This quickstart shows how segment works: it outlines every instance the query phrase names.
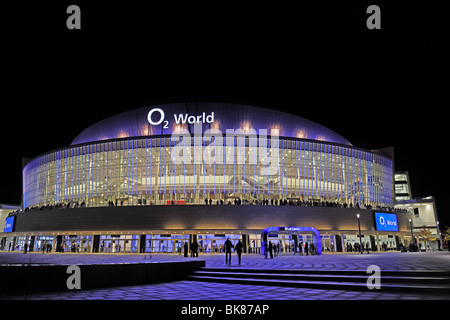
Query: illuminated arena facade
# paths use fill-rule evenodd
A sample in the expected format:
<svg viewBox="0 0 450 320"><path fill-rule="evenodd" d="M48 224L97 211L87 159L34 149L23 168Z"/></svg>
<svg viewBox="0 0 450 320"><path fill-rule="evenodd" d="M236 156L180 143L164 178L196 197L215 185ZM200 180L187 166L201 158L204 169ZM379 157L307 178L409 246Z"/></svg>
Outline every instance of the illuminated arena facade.
<svg viewBox="0 0 450 320"><path fill-rule="evenodd" d="M367 150L354 146L339 134L315 122L279 111L247 105L202 102L157 105L124 112L97 122L80 133L69 146L46 153L28 161L23 169L23 208L6 216L4 232L0 233L0 250L22 250L25 243L34 251L51 244L51 251L115 252L146 253L150 252L181 253L185 244L198 243L200 253L222 253L225 240L229 238L234 244L241 239L246 253L261 253L268 241L279 244L282 252L291 252L301 243L315 244L316 253L353 251L360 242L372 250L399 250L400 246L411 241L410 212L394 210L394 166L392 149Z"/></svg>
<svg viewBox="0 0 450 320"><path fill-rule="evenodd" d="M228 202L238 198L248 204L256 201L289 199L327 201L356 205L393 206L393 164L391 159L374 152L354 147L345 139L331 130L309 120L277 111L243 105L211 103L180 103L134 110L116 115L91 126L78 135L70 146L44 154L30 161L23 170L23 207L50 205L61 203L84 203L87 207L98 206L108 206L112 202L119 205L170 204L172 200L179 204L204 204L205 199ZM208 151L212 139L194 137L194 123L182 124L182 115L185 121L190 114L197 120L203 120L202 133L209 129L217 129L225 135L227 129L234 130L234 136L221 139L223 144L222 161L215 158L215 163L193 159L197 149L205 159L211 155ZM258 135L260 128L279 135L278 171L271 174L261 174L259 143L270 149L271 135L263 140ZM175 164L172 157L174 147L181 145L189 153L191 161ZM166 120L156 125L151 125L148 120L149 112L157 108L163 111ZM188 147L185 139L174 141L171 137L173 133L183 129L193 135ZM153 112L156 121L160 120L161 112Z"/></svg>

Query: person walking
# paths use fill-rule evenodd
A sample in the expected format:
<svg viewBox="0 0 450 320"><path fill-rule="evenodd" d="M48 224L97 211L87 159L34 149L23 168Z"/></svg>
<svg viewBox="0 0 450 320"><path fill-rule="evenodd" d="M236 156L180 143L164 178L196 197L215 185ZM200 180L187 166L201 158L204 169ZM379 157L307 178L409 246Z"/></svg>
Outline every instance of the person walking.
<svg viewBox="0 0 450 320"><path fill-rule="evenodd" d="M188 255L188 245L186 241L184 244L184 257L187 257Z"/></svg>
<svg viewBox="0 0 450 320"><path fill-rule="evenodd" d="M224 244L225 248L226 264L232 265L231 264L231 249L233 246L228 237Z"/></svg>
<svg viewBox="0 0 450 320"><path fill-rule="evenodd" d="M303 243L304 242L300 241L298 246L299 250L299 255L303 255Z"/></svg>
<svg viewBox="0 0 450 320"><path fill-rule="evenodd" d="M273 246L271 241L269 241L269 247L268 251L269 249L270 258L273 259Z"/></svg>
<svg viewBox="0 0 450 320"><path fill-rule="evenodd" d="M308 242L305 242L305 249L304 247L306 255L309 255L308 246Z"/></svg>
<svg viewBox="0 0 450 320"><path fill-rule="evenodd" d="M268 253L268 247L267 242L264 242L264 251L265 259L267 259Z"/></svg>
<svg viewBox="0 0 450 320"><path fill-rule="evenodd" d="M195 248L194 242L192 242L190 247L191 251L191 257L194 257L194 246Z"/></svg>
<svg viewBox="0 0 450 320"><path fill-rule="evenodd" d="M241 243L240 239L236 245L235 250L237 253L239 264L240 266L241 264L241 257L243 246L242 241Z"/></svg>
<svg viewBox="0 0 450 320"><path fill-rule="evenodd" d="M197 241L194 241L194 253L195 257L198 257L198 248L199 246Z"/></svg>

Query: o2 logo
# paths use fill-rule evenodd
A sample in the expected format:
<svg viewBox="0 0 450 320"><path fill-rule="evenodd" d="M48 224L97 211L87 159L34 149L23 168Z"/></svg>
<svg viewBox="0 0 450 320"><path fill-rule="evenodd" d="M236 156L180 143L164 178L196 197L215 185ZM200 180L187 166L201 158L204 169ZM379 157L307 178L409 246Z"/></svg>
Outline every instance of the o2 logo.
<svg viewBox="0 0 450 320"><path fill-rule="evenodd" d="M163 128L167 129L168 127L169 122L167 120L163 120L165 119L165 115L163 110L159 108L155 108L151 110L150 111L147 116L147 118L148 122L152 125L158 125L164 122ZM159 113L159 120L155 122L155 121L152 120L152 116L154 112Z"/></svg>
<svg viewBox="0 0 450 320"><path fill-rule="evenodd" d="M396 214L392 214L377 212L373 213L375 214L376 230L385 231L398 231L398 227L397 218Z"/></svg>
<svg viewBox="0 0 450 320"><path fill-rule="evenodd" d="M197 115L183 114L173 114L175 124L184 124L207 123L214 123L214 111L207 115L204 111L201 115ZM154 108L150 110L147 116L147 120L150 124L155 126L162 124L164 129L169 129L169 121L165 119L165 114L163 110L159 108ZM157 121L153 120L157 119Z"/></svg>

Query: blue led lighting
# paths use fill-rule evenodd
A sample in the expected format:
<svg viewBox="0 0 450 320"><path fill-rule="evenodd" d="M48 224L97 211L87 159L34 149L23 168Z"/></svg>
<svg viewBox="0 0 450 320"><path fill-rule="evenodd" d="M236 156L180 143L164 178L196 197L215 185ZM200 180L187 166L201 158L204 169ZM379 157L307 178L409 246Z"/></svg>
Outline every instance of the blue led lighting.
<svg viewBox="0 0 450 320"><path fill-rule="evenodd" d="M315 245L317 250L317 254L320 255L322 254L321 241L321 237L320 232L316 229L312 227L269 227L265 229L264 229L262 233L261 234L261 255L265 255L265 247L267 239L268 234L271 232L289 231L297 233L304 232L312 232L315 234L316 238Z"/></svg>

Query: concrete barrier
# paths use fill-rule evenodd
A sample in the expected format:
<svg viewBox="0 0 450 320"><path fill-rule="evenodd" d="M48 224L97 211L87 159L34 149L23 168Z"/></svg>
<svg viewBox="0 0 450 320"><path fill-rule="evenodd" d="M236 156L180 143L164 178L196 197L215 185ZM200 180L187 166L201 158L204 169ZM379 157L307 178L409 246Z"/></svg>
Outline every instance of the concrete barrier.
<svg viewBox="0 0 450 320"><path fill-rule="evenodd" d="M80 276L81 289L115 286L122 286L174 281L184 279L195 271L205 266L205 261L188 261L186 262L166 262L144 263L97 264L79 265L80 270ZM46 291L50 290L59 291L68 291L67 282L68 278L72 275L72 272L67 273L69 265L33 264L13 264L9 265L0 265L0 296L7 296L13 294L20 294L28 292Z"/></svg>

